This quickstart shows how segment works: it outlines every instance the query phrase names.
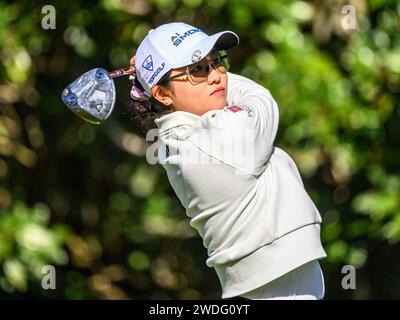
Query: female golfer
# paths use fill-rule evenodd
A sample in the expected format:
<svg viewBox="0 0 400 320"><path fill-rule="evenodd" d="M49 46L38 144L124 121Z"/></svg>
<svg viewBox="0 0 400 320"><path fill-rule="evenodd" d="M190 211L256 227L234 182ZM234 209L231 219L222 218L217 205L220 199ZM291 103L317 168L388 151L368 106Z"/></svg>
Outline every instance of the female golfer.
<svg viewBox="0 0 400 320"><path fill-rule="evenodd" d="M208 252L207 266L215 268L222 287L222 298L244 297L250 299L321 299L324 295L324 281L318 260L326 256L320 240L320 215L304 188L300 175L294 162L287 153L273 145L277 131L279 118L278 107L268 90L244 77L226 72L229 66L226 51L238 45L239 39L235 33L227 31L208 36L203 30L178 22L163 25L153 30L144 38L131 62L134 72L131 93L132 109L135 117L144 121L154 121L159 129L160 146L158 156L167 173L170 183L190 218L190 223L199 233Z"/></svg>

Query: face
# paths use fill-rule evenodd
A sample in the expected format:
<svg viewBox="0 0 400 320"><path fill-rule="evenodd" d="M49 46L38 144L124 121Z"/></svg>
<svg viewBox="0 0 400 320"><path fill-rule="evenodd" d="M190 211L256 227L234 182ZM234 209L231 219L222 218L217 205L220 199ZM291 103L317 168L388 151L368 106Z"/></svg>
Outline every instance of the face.
<svg viewBox="0 0 400 320"><path fill-rule="evenodd" d="M219 71L212 67L207 61L211 60L206 58L196 64L189 66L189 70L192 75L190 76L184 75L170 80L171 90L163 91L162 103L170 106L177 111L186 111L200 116L211 110L221 109L225 107L227 103L227 72L222 72L220 67ZM187 67L175 69L171 72L170 78L185 72ZM195 75L200 71L204 72L203 82L199 83L199 79ZM153 95L159 100L159 94L153 92Z"/></svg>

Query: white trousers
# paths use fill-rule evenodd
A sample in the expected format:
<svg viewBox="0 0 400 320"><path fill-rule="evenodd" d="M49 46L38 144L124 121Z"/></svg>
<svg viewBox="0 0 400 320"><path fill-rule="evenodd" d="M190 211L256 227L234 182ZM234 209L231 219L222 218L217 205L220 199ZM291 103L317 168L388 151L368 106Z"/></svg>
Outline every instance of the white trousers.
<svg viewBox="0 0 400 320"><path fill-rule="evenodd" d="M254 300L315 300L322 299L325 293L325 289L323 273L317 260L314 260L295 269L275 280L251 291L241 295L241 297Z"/></svg>

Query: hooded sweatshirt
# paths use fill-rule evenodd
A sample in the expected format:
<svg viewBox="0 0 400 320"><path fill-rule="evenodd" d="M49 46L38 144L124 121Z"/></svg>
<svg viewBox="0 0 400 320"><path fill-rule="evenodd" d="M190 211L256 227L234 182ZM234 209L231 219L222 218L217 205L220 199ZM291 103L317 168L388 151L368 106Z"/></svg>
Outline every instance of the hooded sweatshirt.
<svg viewBox="0 0 400 320"><path fill-rule="evenodd" d="M208 253L207 266L215 268L222 287L222 299L238 296L272 281L310 261L322 258L326 256L320 240L321 216L304 188L301 177L295 163L287 153L273 145L277 132L279 120L278 106L268 90L249 79L228 72L228 85L227 106L219 110L211 110L200 116L181 111L176 111L156 119L156 124L159 129L159 138L158 159L166 171L170 183L190 219L190 225L197 230Z"/></svg>

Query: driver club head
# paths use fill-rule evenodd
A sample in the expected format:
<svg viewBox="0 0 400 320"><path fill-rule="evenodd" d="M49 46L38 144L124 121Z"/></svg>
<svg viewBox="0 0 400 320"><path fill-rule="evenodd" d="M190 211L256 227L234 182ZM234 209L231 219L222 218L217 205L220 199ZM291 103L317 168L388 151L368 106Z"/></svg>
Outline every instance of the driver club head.
<svg viewBox="0 0 400 320"><path fill-rule="evenodd" d="M114 81L106 70L102 68L96 68L91 70L90 70L79 77L64 89L61 96L63 102L69 109L86 121L95 124L100 124L106 120L112 113L114 106L116 97Z"/></svg>

